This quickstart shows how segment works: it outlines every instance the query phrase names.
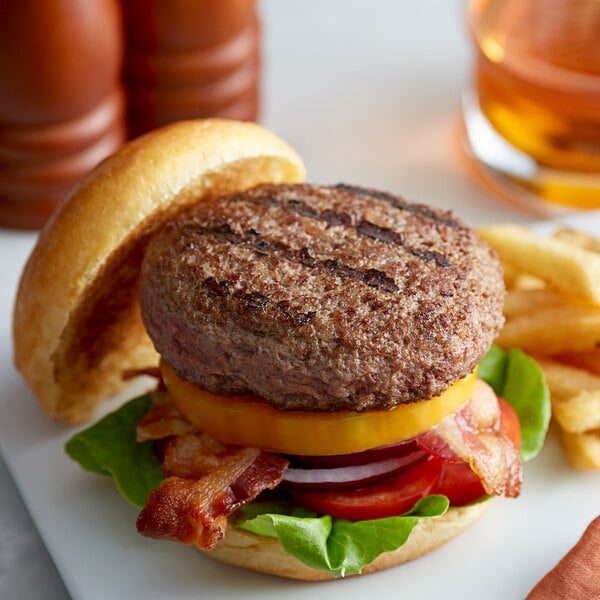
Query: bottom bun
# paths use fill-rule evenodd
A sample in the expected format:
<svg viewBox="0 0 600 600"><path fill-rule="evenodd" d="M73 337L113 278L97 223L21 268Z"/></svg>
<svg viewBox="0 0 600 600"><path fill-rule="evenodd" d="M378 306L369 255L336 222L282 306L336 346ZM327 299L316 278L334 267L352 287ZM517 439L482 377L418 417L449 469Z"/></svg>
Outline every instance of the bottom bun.
<svg viewBox="0 0 600 600"><path fill-rule="evenodd" d="M329 573L306 566L294 557L286 553L276 539L264 537L230 526L224 539L220 541L216 548L206 553L211 559L260 572L300 580L321 580L336 579ZM469 506L452 508L442 517L422 521L415 527L406 543L395 551L382 554L372 563L364 568L361 575L387 569L422 556L451 540L475 521L483 513L489 502L482 502Z"/></svg>

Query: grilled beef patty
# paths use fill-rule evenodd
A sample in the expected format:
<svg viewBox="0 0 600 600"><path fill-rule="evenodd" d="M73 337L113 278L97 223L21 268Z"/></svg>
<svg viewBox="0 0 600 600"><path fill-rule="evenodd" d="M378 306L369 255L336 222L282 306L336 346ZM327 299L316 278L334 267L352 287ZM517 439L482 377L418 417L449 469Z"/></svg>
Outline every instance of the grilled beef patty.
<svg viewBox="0 0 600 600"><path fill-rule="evenodd" d="M503 281L497 256L474 232L450 213L410 202L388 193L351 186L269 185L203 203L183 218L169 224L152 238L144 259L141 277L141 306L145 325L158 351L183 379L211 392L224 395L255 392L276 408L308 410L383 409L432 397L472 370L490 347L502 324Z"/></svg>

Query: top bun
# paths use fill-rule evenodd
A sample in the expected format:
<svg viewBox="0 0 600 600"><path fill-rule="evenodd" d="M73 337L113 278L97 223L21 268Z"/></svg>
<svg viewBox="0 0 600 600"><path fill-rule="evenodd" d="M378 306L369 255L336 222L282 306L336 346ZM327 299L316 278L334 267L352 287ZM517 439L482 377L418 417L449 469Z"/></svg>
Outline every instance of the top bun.
<svg viewBox="0 0 600 600"><path fill-rule="evenodd" d="M50 416L78 423L89 419L98 403L123 387L123 371L156 364L157 357L140 319L137 281L142 256L149 236L162 224L187 208L201 201L248 189L262 183L294 183L304 180L303 161L289 145L259 125L226 120L199 120L178 123L161 128L128 143L101 163L74 187L43 230L23 272L15 304L13 327L15 365Z"/></svg>

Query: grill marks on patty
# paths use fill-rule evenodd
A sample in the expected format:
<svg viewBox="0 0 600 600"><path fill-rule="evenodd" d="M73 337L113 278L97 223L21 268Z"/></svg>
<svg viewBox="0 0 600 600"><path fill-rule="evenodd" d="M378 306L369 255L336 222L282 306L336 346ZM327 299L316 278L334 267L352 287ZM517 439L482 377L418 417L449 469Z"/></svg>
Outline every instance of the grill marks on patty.
<svg viewBox="0 0 600 600"><path fill-rule="evenodd" d="M244 231L235 231L230 224L221 222L208 227L198 226L191 233L210 236L223 243L244 247L258 257L269 257L297 264L318 271L319 275L326 274L360 283L387 293L405 292L406 280L397 281L383 270L376 268L358 268L333 257L320 258L313 248L306 246L295 248L286 243L266 236L252 227ZM254 204L264 209L279 211L327 224L328 228L334 226L344 228L358 237L364 237L377 243L392 244L420 260L431 261L441 268L452 267L449 259L441 253L410 245L399 231L378 225L366 219L357 219L354 215L329 208L320 209L310 205L300 197L280 197L268 193L268 187L263 193L241 194L231 197L231 202ZM383 200L397 209L459 228L459 223L420 205L413 205L390 195L350 186L338 185L335 189ZM275 308L293 322L299 325L310 323L317 311L302 312L292 311L287 303L275 303ZM261 302L246 302L249 307L261 309L272 303L267 295L253 291L236 295L240 299L253 298L259 293ZM214 289L214 278L210 278L209 288ZM228 282L221 281L221 289Z"/></svg>
<svg viewBox="0 0 600 600"><path fill-rule="evenodd" d="M237 300L242 304L251 309L263 309L273 303L271 299L268 295L258 292L232 292L230 284L227 280L222 280L218 281L213 277L209 277L203 282L207 289L216 296L221 298L230 297ZM275 309L279 312L281 316L296 325L304 325L311 322L318 312L314 311L306 312L293 311L289 303L284 301L281 301L274 304Z"/></svg>
<svg viewBox="0 0 600 600"><path fill-rule="evenodd" d="M445 212L420 204L412 203L407 201L402 198L389 193L357 186L340 183L335 186L335 189L344 191L356 195L360 195L384 201L397 209L435 221L442 223L450 227L465 230L465 225L453 217L450 212Z"/></svg>
<svg viewBox="0 0 600 600"><path fill-rule="evenodd" d="M395 281L380 270L371 268L363 270L346 265L335 259L317 259L311 249L305 246L299 249L295 249L281 241L271 241L262 238L261 234L252 229L244 232L236 232L227 224L221 224L214 227L187 226L197 235L207 235L227 244L244 246L250 252L254 252L256 256L272 257L301 265L342 278L346 278L389 293L397 293L400 289ZM262 308L271 301L265 294L259 294L262 299L256 308ZM248 295L257 294L257 292L252 292Z"/></svg>
<svg viewBox="0 0 600 600"><path fill-rule="evenodd" d="M279 198L267 195L254 195L250 196L241 194L233 198L233 200L250 202L294 213L306 218L322 221L330 225L340 226L352 229L358 234L365 236L382 243L396 244L414 256L426 260L431 260L441 267L449 267L450 263L447 257L440 253L414 247L406 243L402 234L395 230L380 226L370 221L363 219L356 223L356 219L350 214L327 209L321 211L314 207L307 204L304 200L296 198ZM423 207L399 201L394 197L386 194L374 192L368 195L366 190L340 184L335 188L347 191L359 189L363 195L378 199L383 199L399 210L409 212L437 220L453 227L460 227L455 220L436 215ZM397 202L391 202L390 198L394 198ZM415 206L422 210L412 210Z"/></svg>
<svg viewBox="0 0 600 600"><path fill-rule="evenodd" d="M502 280L497 259L473 231L447 213L383 193L347 186L271 185L204 202L180 220L170 224L153 237L144 260L141 283L141 305L145 325L158 350L181 377L216 394L255 392L280 409L323 410L386 408L431 397L472 370L488 348L501 325Z"/></svg>

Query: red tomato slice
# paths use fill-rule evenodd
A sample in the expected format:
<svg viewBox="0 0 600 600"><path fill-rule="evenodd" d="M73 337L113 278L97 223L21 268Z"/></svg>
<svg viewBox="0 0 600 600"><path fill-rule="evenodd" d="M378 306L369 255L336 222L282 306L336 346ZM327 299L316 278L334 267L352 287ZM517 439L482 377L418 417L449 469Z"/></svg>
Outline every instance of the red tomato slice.
<svg viewBox="0 0 600 600"><path fill-rule="evenodd" d="M431 493L440 494L447 496L450 502L451 506L462 506L487 495L478 476L472 470L468 463L457 463L444 461L441 476L439 482L433 489Z"/></svg>
<svg viewBox="0 0 600 600"><path fill-rule="evenodd" d="M505 430L508 436L517 450L521 450L521 431L519 418L517 413L511 405L500 397L498 397L498 401L501 414L501 420L503 429Z"/></svg>
<svg viewBox="0 0 600 600"><path fill-rule="evenodd" d="M442 470L442 459L432 458L411 468L399 475L379 484L374 484L358 490L340 492L334 491L314 491L290 490L291 497L297 504L321 514L328 514L335 517L353 520L374 519L400 515L410 510L417 501L429 495L437 484Z"/></svg>

